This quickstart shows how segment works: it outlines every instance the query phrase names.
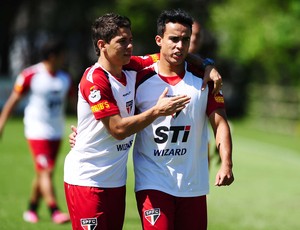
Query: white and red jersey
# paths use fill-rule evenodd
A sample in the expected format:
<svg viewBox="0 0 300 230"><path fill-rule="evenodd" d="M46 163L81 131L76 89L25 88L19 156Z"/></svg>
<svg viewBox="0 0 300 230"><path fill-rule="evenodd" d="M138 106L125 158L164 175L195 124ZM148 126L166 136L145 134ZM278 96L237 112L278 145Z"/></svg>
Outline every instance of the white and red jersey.
<svg viewBox="0 0 300 230"><path fill-rule="evenodd" d="M79 85L78 100L78 118L76 143L65 159L64 174L64 180L69 184L84 186L101 187L119 187L125 185L126 181L127 170L126 166L128 157L129 150L133 143L134 134L122 140L118 140L111 136L101 121L101 118L119 114L123 117L133 116L135 108L135 92L136 72L153 63L151 58L132 57L130 64L125 67L122 72L123 75L121 79L117 79L104 69L97 63L86 70Z"/></svg>
<svg viewBox="0 0 300 230"><path fill-rule="evenodd" d="M64 131L64 118L65 100L71 86L71 78L65 71L59 71L54 74L49 73L44 64L42 62L27 68L21 72L17 78L14 88L15 91L21 94L29 93L28 103L25 109L24 114L25 135L27 139L46 140L50 140L61 139Z"/></svg>
<svg viewBox="0 0 300 230"><path fill-rule="evenodd" d="M203 73L189 65L186 65L184 76L164 77L158 74L157 62L150 67L138 73L137 79L136 98L136 107L140 113L155 105L160 95L167 86L169 88L168 95L170 97L177 95L187 95L191 97L191 102L187 105L185 109L171 116L157 118L153 123L141 131L137 133L133 153L135 176L135 190L138 191L148 189L158 190L179 197L189 197L205 195L209 192L209 184L207 146L207 116L216 109L224 107L224 97L220 94L214 97L211 93L213 87L211 84L203 91L201 91Z"/></svg>

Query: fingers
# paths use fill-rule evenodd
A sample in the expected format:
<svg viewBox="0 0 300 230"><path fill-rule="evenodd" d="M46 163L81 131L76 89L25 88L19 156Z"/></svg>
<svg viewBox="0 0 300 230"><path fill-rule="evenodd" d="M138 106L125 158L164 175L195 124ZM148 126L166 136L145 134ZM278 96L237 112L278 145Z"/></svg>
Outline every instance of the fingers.
<svg viewBox="0 0 300 230"><path fill-rule="evenodd" d="M166 87L163 92L160 96L159 99L160 97L160 99L165 97L167 95L168 91L168 87Z"/></svg>
<svg viewBox="0 0 300 230"><path fill-rule="evenodd" d="M224 176L226 175L223 176L219 174L217 174L215 182L215 186L228 186L233 183L234 179L233 175L228 175Z"/></svg>
<svg viewBox="0 0 300 230"><path fill-rule="evenodd" d="M73 125L71 125L71 131L77 133L77 127L76 127Z"/></svg>
<svg viewBox="0 0 300 230"><path fill-rule="evenodd" d="M168 91L168 87L167 89L166 87L164 91L159 98L158 102L157 100L156 108L158 112L159 116L165 116L172 115L177 112L184 109L189 102L190 102L191 98L186 95L172 96L174 95L170 96L167 95Z"/></svg>
<svg viewBox="0 0 300 230"><path fill-rule="evenodd" d="M75 134L73 131L69 136L69 143L71 148L73 148L75 145Z"/></svg>
<svg viewBox="0 0 300 230"><path fill-rule="evenodd" d="M214 88L212 92L213 95L217 95L222 88L223 84L221 76L220 77L218 80L214 81Z"/></svg>
<svg viewBox="0 0 300 230"><path fill-rule="evenodd" d="M221 167L217 174L216 173L215 186L227 186L234 182L234 178L233 173L231 169L232 168L222 168L222 165Z"/></svg>
<svg viewBox="0 0 300 230"><path fill-rule="evenodd" d="M75 146L77 131L77 127L76 127L73 125L71 125L71 128L72 132L69 136L69 143L71 148L73 148Z"/></svg>
<svg viewBox="0 0 300 230"><path fill-rule="evenodd" d="M190 102L191 98L192 97L188 97L187 95L180 95L182 96L177 96L173 98L171 99L173 99L173 103L174 107L178 110L180 110L184 109L189 102Z"/></svg>
<svg viewBox="0 0 300 230"><path fill-rule="evenodd" d="M201 88L202 91L205 90L208 80L209 82L209 77L204 77L203 82Z"/></svg>
<svg viewBox="0 0 300 230"><path fill-rule="evenodd" d="M221 89L223 83L222 82L222 78L221 76L216 69L212 66L207 66L209 67L206 67L205 71L202 85L201 90L204 90L207 85L208 81L213 81L214 83L214 88L212 92L215 95L217 95Z"/></svg>

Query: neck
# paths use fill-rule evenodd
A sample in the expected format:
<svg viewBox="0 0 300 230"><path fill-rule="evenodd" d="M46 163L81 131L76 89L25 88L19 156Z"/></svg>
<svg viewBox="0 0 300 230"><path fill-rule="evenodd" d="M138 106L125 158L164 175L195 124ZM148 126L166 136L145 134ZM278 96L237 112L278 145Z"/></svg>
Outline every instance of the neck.
<svg viewBox="0 0 300 230"><path fill-rule="evenodd" d="M178 76L182 75L185 71L185 67L184 69L185 64L184 62L179 64L174 64L169 62L164 59L160 59L158 63L158 73L166 77L170 76L174 76L178 75Z"/></svg>
<svg viewBox="0 0 300 230"><path fill-rule="evenodd" d="M49 61L43 61L43 65L44 64L47 71L52 74L55 74L57 70L53 64Z"/></svg>
<svg viewBox="0 0 300 230"><path fill-rule="evenodd" d="M105 58L101 58L101 55L98 60L98 63L107 71L112 75L118 78L121 78L122 76L122 66L114 65L106 59Z"/></svg>

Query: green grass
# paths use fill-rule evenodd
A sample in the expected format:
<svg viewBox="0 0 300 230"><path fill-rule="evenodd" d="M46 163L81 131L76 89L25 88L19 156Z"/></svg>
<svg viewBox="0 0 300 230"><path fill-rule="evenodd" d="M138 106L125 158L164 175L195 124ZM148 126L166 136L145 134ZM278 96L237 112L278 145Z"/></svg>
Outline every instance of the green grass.
<svg viewBox="0 0 300 230"><path fill-rule="evenodd" d="M233 122L234 164L235 183L228 187L213 187L214 177L218 169L216 158L212 158L211 173L211 189L208 199L209 230L293 230L300 229L299 213L300 207L300 136L288 136L255 129L249 122L240 122ZM3 137L0 141L0 229L7 230L13 230L42 229L47 230L57 229L62 230L71 229L71 224L59 225L52 224L44 203L40 210L41 221L37 224L27 224L22 219L22 214L27 206L31 180L33 173L33 167L31 157L23 133L23 127L21 118L13 118L8 121ZM127 205L124 230L141 230L133 190L133 174L132 163L130 154L128 168ZM55 177L55 182L59 203L63 210L67 210L64 198L63 183L62 177L64 157L69 149L67 141L65 141L59 157ZM75 124L75 118L69 118L66 129L66 140L70 124Z"/></svg>

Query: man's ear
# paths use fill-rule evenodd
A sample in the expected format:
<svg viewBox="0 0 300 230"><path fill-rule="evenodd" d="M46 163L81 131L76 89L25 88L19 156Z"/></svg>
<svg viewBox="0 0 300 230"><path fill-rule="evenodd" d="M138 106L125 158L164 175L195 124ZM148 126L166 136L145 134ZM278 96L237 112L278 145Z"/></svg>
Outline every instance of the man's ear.
<svg viewBox="0 0 300 230"><path fill-rule="evenodd" d="M102 39L98 40L97 45L100 50L104 48L105 48L105 44L107 44L103 41L105 40L100 40Z"/></svg>
<svg viewBox="0 0 300 230"><path fill-rule="evenodd" d="M158 35L156 35L155 38L156 43L160 48L161 46L162 37Z"/></svg>

